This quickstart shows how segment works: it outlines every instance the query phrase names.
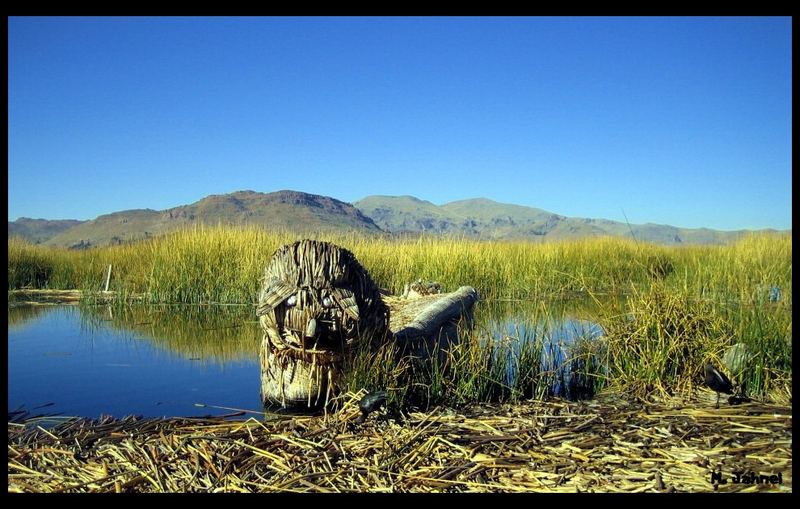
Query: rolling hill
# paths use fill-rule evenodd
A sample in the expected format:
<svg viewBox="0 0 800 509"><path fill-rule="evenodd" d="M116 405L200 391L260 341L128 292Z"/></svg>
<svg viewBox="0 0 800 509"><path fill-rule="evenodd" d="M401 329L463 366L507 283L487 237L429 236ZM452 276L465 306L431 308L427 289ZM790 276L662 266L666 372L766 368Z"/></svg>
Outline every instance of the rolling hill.
<svg viewBox="0 0 800 509"><path fill-rule="evenodd" d="M79 220L58 220L36 219L22 217L13 222L8 221L8 237L19 236L29 240L34 243L41 243L71 228L84 222Z"/></svg>
<svg viewBox="0 0 800 509"><path fill-rule="evenodd" d="M364 214L372 218L378 226L391 233L413 234L428 233L463 236L497 240L526 239L542 241L608 235L613 236L634 237L638 240L670 245L686 243L697 244L719 244L728 242L742 236L748 230L730 231L720 231L703 228L697 229L680 228L667 225L647 224L630 225L626 223L601 219L567 217L540 209L497 202L483 198L454 201L440 206L408 196L369 196L354 203Z"/></svg>
<svg viewBox="0 0 800 509"><path fill-rule="evenodd" d="M62 220L56 221L22 218L9 223L9 236L18 235L44 245L77 248L114 244L155 236L196 224L255 225L270 229L288 230L298 232L335 232L352 231L369 234L417 235L421 234L450 235L489 240L516 240L546 241L597 236L618 236L667 245L688 244L722 244L736 239L749 230L721 231L704 228L690 229L654 224L630 224L602 219L568 217L537 208L501 203L484 198L461 200L439 205L411 196L369 196L351 205L327 196L285 190L268 193L245 191L208 196L194 203L164 210L140 209L122 211L100 216L90 221Z"/></svg>
<svg viewBox="0 0 800 509"><path fill-rule="evenodd" d="M149 209L129 210L103 215L70 228L46 240L43 245L80 248L101 245L116 244L158 235L196 224L218 225L258 225L267 229L309 232L355 231L368 234L381 232L374 222L350 204L328 197L292 191L281 191L270 193L260 193L252 191L241 191L228 194L208 196L194 203L160 211Z"/></svg>

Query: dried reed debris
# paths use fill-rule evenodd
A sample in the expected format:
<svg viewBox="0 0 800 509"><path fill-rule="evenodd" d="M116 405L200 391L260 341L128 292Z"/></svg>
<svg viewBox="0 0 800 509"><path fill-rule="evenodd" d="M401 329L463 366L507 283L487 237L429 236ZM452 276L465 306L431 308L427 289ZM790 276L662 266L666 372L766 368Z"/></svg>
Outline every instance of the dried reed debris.
<svg viewBox="0 0 800 509"><path fill-rule="evenodd" d="M119 419L70 419L47 429L35 420L8 423L8 492L525 492L627 492L792 491L792 407L758 403L715 409L704 401L646 403L630 402L611 395L588 402L527 402L515 405L475 405L459 411L444 408L403 414L375 413L360 424L358 403L364 392L344 395L340 411L322 416L288 416L240 421L223 418ZM735 472L781 475L781 483L732 483ZM719 471L727 484L711 475Z"/></svg>

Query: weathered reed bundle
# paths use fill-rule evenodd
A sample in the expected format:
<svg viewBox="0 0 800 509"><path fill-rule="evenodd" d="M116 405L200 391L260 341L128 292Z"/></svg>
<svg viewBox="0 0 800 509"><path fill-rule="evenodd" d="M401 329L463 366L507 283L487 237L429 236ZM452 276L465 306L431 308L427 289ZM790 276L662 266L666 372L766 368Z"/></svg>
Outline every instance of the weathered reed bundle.
<svg viewBox="0 0 800 509"><path fill-rule="evenodd" d="M327 403L340 384L343 358L359 343L375 346L386 341L397 341L399 354L411 353L423 355L433 350L434 342L441 343L457 339L456 324L461 317L471 318L471 307L477 299L477 293L472 287L462 287L451 294L439 294L411 299L383 296L366 271L349 251L327 242L312 240L302 240L278 249L266 268L257 313L264 333L260 352L262 397L266 404L315 407Z"/></svg>
<svg viewBox="0 0 800 509"><path fill-rule="evenodd" d="M263 400L269 404L315 406L328 401L340 375L338 364L355 342L386 339L388 329L388 310L380 298L379 288L375 285L369 275L350 252L331 243L312 240L304 240L278 248L266 268L257 311L264 334L260 355L262 376L261 387Z"/></svg>
<svg viewBox="0 0 800 509"><path fill-rule="evenodd" d="M385 296L383 298L390 310L390 328L395 338L403 340L429 336L435 333L442 323L448 320L456 320L463 317L471 321L472 316L472 307L478 298L476 290L469 286L462 286L456 291L446 294L436 294L420 296L413 299L407 299L399 297Z"/></svg>
<svg viewBox="0 0 800 509"><path fill-rule="evenodd" d="M466 329L471 328L473 316L472 309L478 298L477 290L469 286L463 286L452 293L423 295L412 298L382 296L390 311L390 321L389 326L393 339L396 343L398 353L424 356L435 350L443 354L445 345L458 339L457 323L463 320Z"/></svg>
<svg viewBox="0 0 800 509"><path fill-rule="evenodd" d="M578 403L560 401L528 402L517 405L476 405L460 411L438 408L429 413L413 412L394 420L381 411L358 424L360 393L343 394L339 412L320 416L288 416L267 420L230 421L220 418L68 420L47 430L34 421L8 424L8 492L522 492L629 492L792 491L792 407L757 403L715 409L707 404L711 392L703 390L702 397L690 401L630 402L613 395ZM733 483L735 472L781 476L781 483ZM711 477L720 471L724 484Z"/></svg>

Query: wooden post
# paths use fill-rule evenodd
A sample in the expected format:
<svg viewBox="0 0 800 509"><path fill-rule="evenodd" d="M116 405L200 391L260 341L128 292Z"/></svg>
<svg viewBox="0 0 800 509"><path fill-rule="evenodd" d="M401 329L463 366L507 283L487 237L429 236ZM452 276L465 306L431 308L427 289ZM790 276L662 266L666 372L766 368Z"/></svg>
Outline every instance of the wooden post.
<svg viewBox="0 0 800 509"><path fill-rule="evenodd" d="M112 268L111 264L109 264L108 271L105 283L105 287L104 291L107 292L108 292L111 274L111 270Z"/></svg>

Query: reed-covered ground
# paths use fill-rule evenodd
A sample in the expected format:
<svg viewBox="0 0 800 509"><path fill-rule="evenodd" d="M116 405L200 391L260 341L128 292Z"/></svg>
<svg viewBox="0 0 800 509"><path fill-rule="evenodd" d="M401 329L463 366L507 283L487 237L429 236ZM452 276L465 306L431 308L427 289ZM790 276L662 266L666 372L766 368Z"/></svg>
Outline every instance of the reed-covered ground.
<svg viewBox="0 0 800 509"><path fill-rule="evenodd" d="M752 235L730 245L666 247L614 238L600 238L558 243L498 242L428 237L402 240L328 235L319 237L351 250L380 286L398 294L408 282L421 278L439 281L447 292L465 284L474 286L486 303L511 298L550 303L553 297L578 293L597 300L597 320L606 332L602 342L588 343L572 360L579 376L599 387L609 387L640 395L690 390L701 381L705 362L719 364L727 348L743 342L749 354L737 380L749 393L786 400L791 396L791 354L792 260L790 235ZM108 264L112 265L111 287L121 297L142 293L150 303L255 303L263 269L278 246L298 240L294 234L269 232L256 228L200 227L137 243L78 251L45 248L14 239L8 240L8 288L102 289ZM357 356L353 361L349 389L395 387L395 397L433 403L483 401L545 396L554 374L540 369L542 341L535 337L512 338L506 345L486 339L479 325L468 340L448 351L443 362L398 364L389 352ZM548 309L539 307L530 323L548 314ZM517 370L510 383L507 370Z"/></svg>
<svg viewBox="0 0 800 509"><path fill-rule="evenodd" d="M643 404L608 396L587 402L527 401L517 405L471 405L460 410L440 406L429 412L410 412L393 417L385 413L373 414L364 423L358 421L361 392L341 395L340 411L322 416L287 416L262 420L104 418L98 421L76 418L64 419L46 430L43 418L8 423L8 492L41 492L429 492L792 492L791 407L754 403L716 410L704 401L667 399ZM734 483L733 476L737 472L764 476L778 482ZM716 472L722 475L723 483L711 476Z"/></svg>

